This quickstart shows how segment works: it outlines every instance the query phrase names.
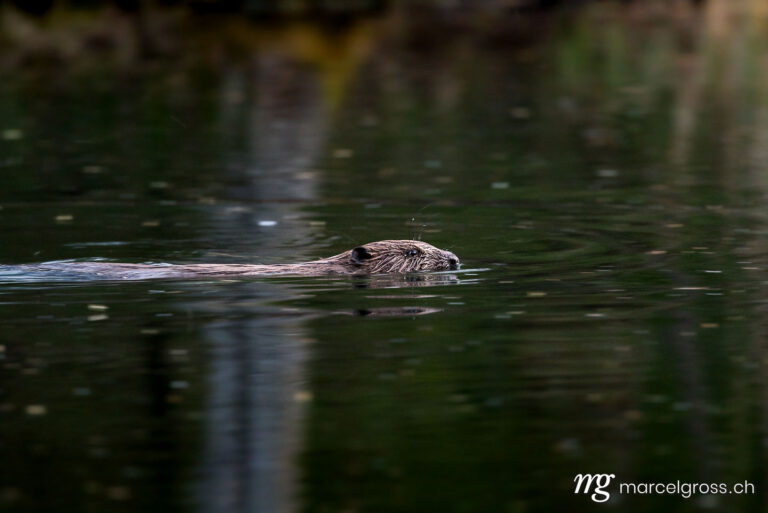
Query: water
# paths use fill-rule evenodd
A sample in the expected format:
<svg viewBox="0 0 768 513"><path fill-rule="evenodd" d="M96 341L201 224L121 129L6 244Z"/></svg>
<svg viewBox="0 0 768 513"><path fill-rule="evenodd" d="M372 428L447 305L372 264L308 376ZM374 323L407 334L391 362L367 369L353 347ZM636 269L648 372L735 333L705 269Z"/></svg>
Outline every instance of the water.
<svg viewBox="0 0 768 513"><path fill-rule="evenodd" d="M716 1L652 24L641 10L604 4L544 17L528 37L504 38L508 27L460 28L450 42L407 16L391 26L360 21L327 34L303 28L328 55L307 55L277 28L250 58L150 66L89 61L17 74L0 84L0 263L99 258L127 262L281 263L324 257L379 238L419 238L459 255L463 270L430 276L328 277L93 282L4 272L0 277L0 507L3 511L240 511L596 511L759 511L765 508L765 343L766 195L764 59L768 35L743 12L720 24L727 3ZM573 477L582 472L607 472L626 482L753 482L758 494L739 496L613 495L607 506L573 494Z"/></svg>

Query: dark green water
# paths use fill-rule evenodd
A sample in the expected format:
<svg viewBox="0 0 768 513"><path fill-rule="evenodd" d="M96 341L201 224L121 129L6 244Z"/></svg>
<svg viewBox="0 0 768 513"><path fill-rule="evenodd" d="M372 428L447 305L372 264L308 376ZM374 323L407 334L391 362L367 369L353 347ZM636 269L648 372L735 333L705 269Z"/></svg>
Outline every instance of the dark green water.
<svg viewBox="0 0 768 513"><path fill-rule="evenodd" d="M545 30L531 41L510 41L467 30L448 42L416 25L370 35L369 50L342 71L267 47L248 59L195 66L179 64L128 70L96 64L14 75L0 84L0 263L101 258L119 261L277 263L327 256L370 240L417 237L460 255L462 271L432 277L308 278L130 282L42 282L0 273L0 510L16 512L252 512L288 511L339 512L763 511L768 441L766 283L768 97L764 87L767 35L745 21L724 35L706 23L706 9L687 21L649 24L604 7L545 19ZM756 494L723 496L617 495L602 506L572 491L577 473L614 473L623 482L752 482Z"/></svg>

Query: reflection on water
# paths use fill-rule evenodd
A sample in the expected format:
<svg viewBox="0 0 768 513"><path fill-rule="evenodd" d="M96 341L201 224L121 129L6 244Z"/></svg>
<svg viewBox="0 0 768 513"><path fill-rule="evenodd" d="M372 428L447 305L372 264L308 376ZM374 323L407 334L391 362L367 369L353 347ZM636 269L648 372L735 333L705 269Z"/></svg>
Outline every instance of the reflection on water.
<svg viewBox="0 0 768 513"><path fill-rule="evenodd" d="M466 265L458 272L403 276L166 280L126 283L82 281L58 274L31 282L8 266L0 270L0 507L9 511L593 511L591 500L572 494L574 474L605 471L635 482L754 482L759 493L752 496L613 496L608 506L623 511L764 511L765 375L766 163L766 11L755 3L711 0L699 6L597 3L564 12L503 16L443 10L436 19L398 7L374 22L353 20L327 31L302 23L264 30L251 23L221 18L213 24L217 38L200 58L142 61L139 53L114 62L42 58L61 40L79 44L63 13L53 31L15 33L0 65L20 70L0 83L0 263L102 258L118 261L269 263L304 261L348 249L363 241L413 236L456 253ZM195 38L169 34L161 48L195 46Z"/></svg>

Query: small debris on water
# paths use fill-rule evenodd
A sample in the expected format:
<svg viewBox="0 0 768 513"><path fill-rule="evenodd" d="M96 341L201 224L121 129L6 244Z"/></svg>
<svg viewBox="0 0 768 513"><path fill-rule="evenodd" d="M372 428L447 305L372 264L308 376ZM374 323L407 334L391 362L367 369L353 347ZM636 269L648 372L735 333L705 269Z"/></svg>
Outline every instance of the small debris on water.
<svg viewBox="0 0 768 513"><path fill-rule="evenodd" d="M277 221L271 220L260 220L262 221L258 221L258 226L263 227L270 227L275 226L277 225Z"/></svg>
<svg viewBox="0 0 768 513"><path fill-rule="evenodd" d="M529 297L541 297L546 296L546 292L540 291L530 291L525 294Z"/></svg>
<svg viewBox="0 0 768 513"><path fill-rule="evenodd" d="M105 305L97 304L88 304L87 307L89 310L98 311L103 311L108 310L109 307Z"/></svg>
<svg viewBox="0 0 768 513"><path fill-rule="evenodd" d="M41 416L47 414L47 407L44 405L27 405L25 409L26 414L32 416Z"/></svg>
<svg viewBox="0 0 768 513"><path fill-rule="evenodd" d="M700 326L703 329L711 329L718 328L720 324L716 323L701 323Z"/></svg>
<svg viewBox="0 0 768 513"><path fill-rule="evenodd" d="M580 451L581 445L579 439L575 438L567 438L559 441L555 446L555 450L566 453L572 453Z"/></svg>
<svg viewBox="0 0 768 513"><path fill-rule="evenodd" d="M127 487L119 486L114 486L106 488L106 494L109 499L117 501L122 501L126 500L130 498L130 491Z"/></svg>
<svg viewBox="0 0 768 513"><path fill-rule="evenodd" d="M73 221L74 217L73 215L69 214L63 214L55 216L54 220L58 223L67 223Z"/></svg>
<svg viewBox="0 0 768 513"><path fill-rule="evenodd" d="M501 189L505 189L509 188L509 183L507 182L494 182L491 184L491 188L500 190Z"/></svg>
<svg viewBox="0 0 768 513"><path fill-rule="evenodd" d="M104 314L98 314L94 315L88 316L87 320L91 322L96 322L106 320L109 318L108 315Z"/></svg>
<svg viewBox="0 0 768 513"><path fill-rule="evenodd" d="M338 148L333 151L333 157L339 159L344 159L351 158L354 154L353 150L345 148Z"/></svg>
<svg viewBox="0 0 768 513"><path fill-rule="evenodd" d="M529 119L531 114L529 109L525 107L514 107L510 109L509 114L515 119Z"/></svg>
<svg viewBox="0 0 768 513"><path fill-rule="evenodd" d="M2 133L3 139L9 141L19 140L23 138L25 133L20 129L5 129Z"/></svg>
<svg viewBox="0 0 768 513"><path fill-rule="evenodd" d="M148 220L141 223L141 226L146 227L156 227L160 225L160 222L157 220Z"/></svg>
<svg viewBox="0 0 768 513"><path fill-rule="evenodd" d="M295 392L293 397L295 402L302 403L310 402L313 398L313 394L311 392L304 390L299 391Z"/></svg>

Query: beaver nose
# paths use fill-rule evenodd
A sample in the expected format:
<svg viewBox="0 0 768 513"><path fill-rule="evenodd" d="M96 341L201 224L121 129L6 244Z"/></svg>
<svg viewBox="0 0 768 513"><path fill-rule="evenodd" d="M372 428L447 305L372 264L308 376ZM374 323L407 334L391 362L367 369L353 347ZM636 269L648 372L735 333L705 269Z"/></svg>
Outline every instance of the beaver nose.
<svg viewBox="0 0 768 513"><path fill-rule="evenodd" d="M456 255L450 252L446 251L448 261L451 269L458 269L460 265L460 261Z"/></svg>

